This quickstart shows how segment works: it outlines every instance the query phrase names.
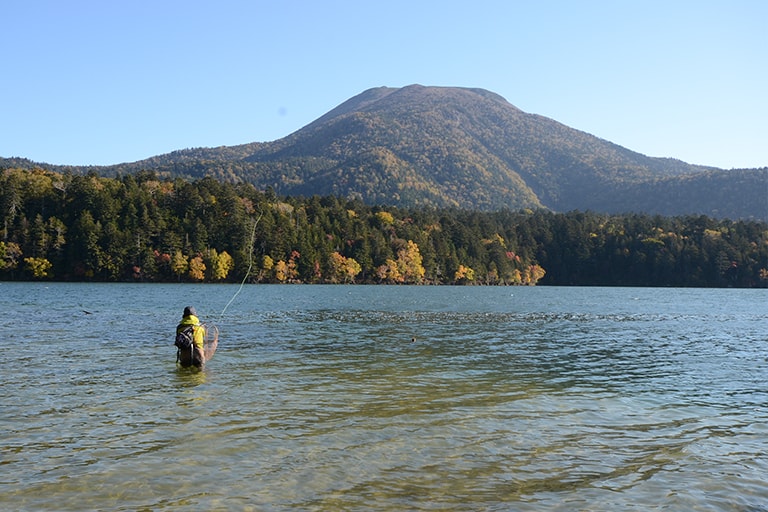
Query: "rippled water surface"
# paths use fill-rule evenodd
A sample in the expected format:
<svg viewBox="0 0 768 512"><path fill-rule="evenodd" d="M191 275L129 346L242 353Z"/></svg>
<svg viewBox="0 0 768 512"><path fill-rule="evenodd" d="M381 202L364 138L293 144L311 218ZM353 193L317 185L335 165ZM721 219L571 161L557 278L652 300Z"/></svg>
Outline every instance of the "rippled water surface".
<svg viewBox="0 0 768 512"><path fill-rule="evenodd" d="M768 293L764 290L689 290L673 289L318 286L250 286L208 285L115 285L0 283L0 307L4 352L0 382L0 510L601 510L768 511ZM219 351L202 374L176 369L172 333L185 305L194 304L203 321L217 325L221 333Z"/></svg>

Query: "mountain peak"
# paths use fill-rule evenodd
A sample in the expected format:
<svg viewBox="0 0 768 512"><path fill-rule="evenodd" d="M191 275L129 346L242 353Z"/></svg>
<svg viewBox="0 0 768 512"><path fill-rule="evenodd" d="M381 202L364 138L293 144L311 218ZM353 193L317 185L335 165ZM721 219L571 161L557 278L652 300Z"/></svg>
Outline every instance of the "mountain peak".
<svg viewBox="0 0 768 512"><path fill-rule="evenodd" d="M480 88L423 86L414 84L399 88L378 87L365 90L294 133L276 141L221 148L184 150L138 162L97 169L107 175L151 169L161 176L201 177L211 176L228 181L243 181L287 195L334 195L355 198L371 204L497 209L546 208L557 211L580 210L673 214L704 213L718 217L763 218L765 214L763 191L768 169L758 169L736 172L691 165L678 160L648 157L539 115L525 113L497 94ZM716 196L711 190L723 190L729 193Z"/></svg>

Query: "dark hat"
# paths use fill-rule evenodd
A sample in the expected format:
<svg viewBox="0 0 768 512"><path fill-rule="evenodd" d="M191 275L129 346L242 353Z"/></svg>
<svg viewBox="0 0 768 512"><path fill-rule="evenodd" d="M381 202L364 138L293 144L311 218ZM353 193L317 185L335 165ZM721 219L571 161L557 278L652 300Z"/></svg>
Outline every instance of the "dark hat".
<svg viewBox="0 0 768 512"><path fill-rule="evenodd" d="M195 308L192 306L188 306L184 309L183 316L191 316L189 315L197 316Z"/></svg>

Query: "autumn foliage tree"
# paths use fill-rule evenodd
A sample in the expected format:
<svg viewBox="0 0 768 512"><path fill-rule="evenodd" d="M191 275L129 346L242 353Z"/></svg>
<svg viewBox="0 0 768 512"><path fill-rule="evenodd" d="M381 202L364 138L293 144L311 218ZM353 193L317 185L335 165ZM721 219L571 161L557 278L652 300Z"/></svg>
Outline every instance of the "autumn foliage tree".
<svg viewBox="0 0 768 512"><path fill-rule="evenodd" d="M339 252L334 251L329 257L328 268L328 280L332 283L350 283L354 282L355 277L360 273L362 269L359 263L354 258L342 256Z"/></svg>

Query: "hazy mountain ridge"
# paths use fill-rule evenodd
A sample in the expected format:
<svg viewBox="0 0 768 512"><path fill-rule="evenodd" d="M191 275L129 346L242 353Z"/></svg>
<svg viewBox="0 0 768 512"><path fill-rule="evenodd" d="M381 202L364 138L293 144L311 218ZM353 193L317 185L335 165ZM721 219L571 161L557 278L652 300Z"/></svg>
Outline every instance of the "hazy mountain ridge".
<svg viewBox="0 0 768 512"><path fill-rule="evenodd" d="M248 181L260 188L272 187L278 194L295 195L331 194L358 198L370 204L425 205L485 210L547 207L555 211L582 210L676 214L705 214L721 217L765 219L768 169L726 170L688 164L676 159L649 157L536 114L525 113L494 93L480 89L412 85L401 88L380 87L368 90L348 100L301 129L277 141L227 147L186 149L136 162L104 167L65 167L73 172L94 171L105 175L153 170L162 176L202 177L207 174L226 181ZM62 170L58 165L45 167Z"/></svg>

